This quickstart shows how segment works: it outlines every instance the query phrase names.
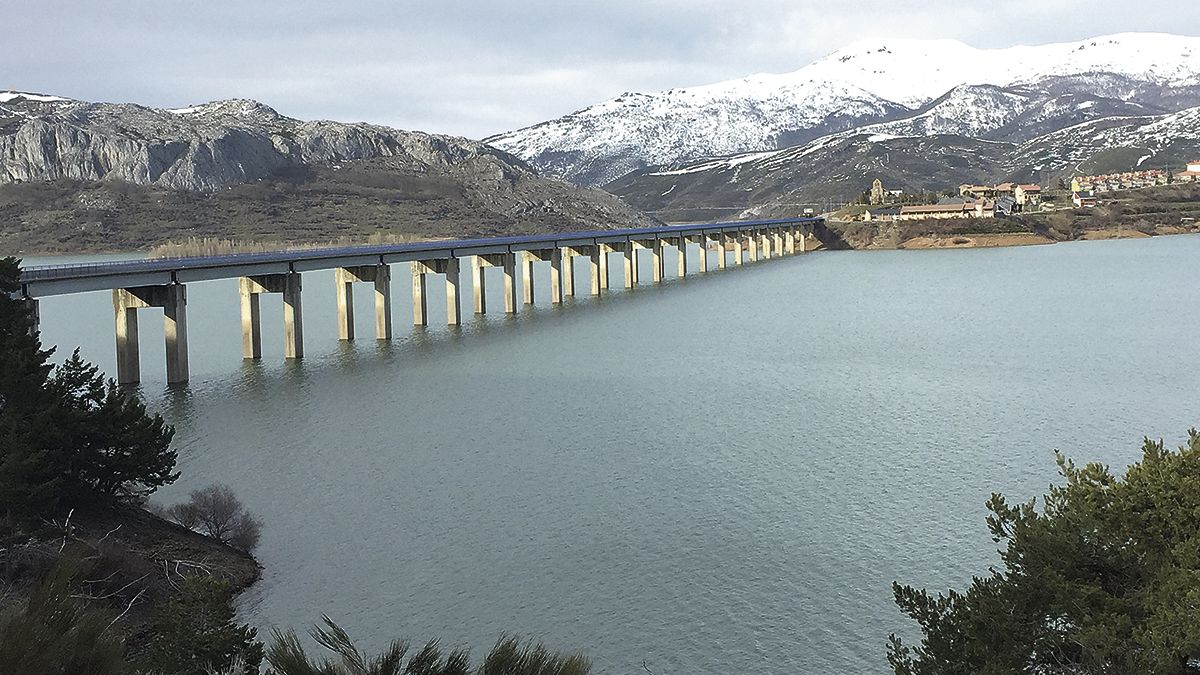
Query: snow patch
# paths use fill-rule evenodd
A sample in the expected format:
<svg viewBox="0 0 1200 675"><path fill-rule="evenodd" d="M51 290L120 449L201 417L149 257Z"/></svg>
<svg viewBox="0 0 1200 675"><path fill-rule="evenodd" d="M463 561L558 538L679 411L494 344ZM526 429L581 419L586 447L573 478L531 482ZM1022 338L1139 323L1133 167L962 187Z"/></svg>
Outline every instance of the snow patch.
<svg viewBox="0 0 1200 675"><path fill-rule="evenodd" d="M0 103L6 103L18 99L41 102L59 102L71 100L66 98L55 96L23 92L9 91L0 92Z"/></svg>

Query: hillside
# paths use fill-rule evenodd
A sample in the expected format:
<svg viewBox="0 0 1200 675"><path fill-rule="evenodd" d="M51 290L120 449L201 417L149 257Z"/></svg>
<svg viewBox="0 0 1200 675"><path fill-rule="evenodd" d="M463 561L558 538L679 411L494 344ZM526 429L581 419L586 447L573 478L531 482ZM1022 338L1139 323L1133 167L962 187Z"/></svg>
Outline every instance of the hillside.
<svg viewBox="0 0 1200 675"><path fill-rule="evenodd" d="M486 141L521 157L543 172L582 184L599 185L648 167L686 165L705 158L782 149L839 132L902 135L951 134L1018 142L1086 121L1117 115L1158 115L1200 105L1200 38L1135 32L1069 43L981 50L954 40L874 40L850 45L789 74L756 74L742 79L648 94L630 93L556 119L491 137Z"/></svg>
<svg viewBox="0 0 1200 675"><path fill-rule="evenodd" d="M795 215L800 205L854 200L878 177L890 189L940 192L965 182L988 183L1012 180L1053 185L1075 173L1104 173L1142 167L1180 167L1185 162L1200 156L1200 107L1157 116L1113 117L1082 123L1019 143L949 134L895 136L884 132L880 124L855 133L834 134L807 144L773 152L754 153L629 174L604 187L634 206L666 220L692 220L720 212L725 217L766 217ZM993 129L1001 132L1007 124L997 118Z"/></svg>
<svg viewBox="0 0 1200 675"><path fill-rule="evenodd" d="M439 237L629 226L652 221L607 193L543 178L518 158L475 141L367 125L292 120L255 101L231 100L166 111L129 104L88 103L49 96L9 92L0 94L0 250L15 252L87 251L141 249L179 238L207 236L288 242L317 242L340 238L360 240L370 236Z"/></svg>

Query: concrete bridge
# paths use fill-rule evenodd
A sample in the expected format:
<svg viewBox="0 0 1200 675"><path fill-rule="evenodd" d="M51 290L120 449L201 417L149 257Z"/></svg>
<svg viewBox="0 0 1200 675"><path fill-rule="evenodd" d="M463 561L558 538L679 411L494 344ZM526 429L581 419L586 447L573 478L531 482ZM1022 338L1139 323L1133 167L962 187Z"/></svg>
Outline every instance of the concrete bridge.
<svg viewBox="0 0 1200 675"><path fill-rule="evenodd" d="M261 359L260 296L265 293L282 294L286 359L303 357L302 272L335 269L339 334L341 340L355 339L353 284L373 283L377 340L392 338L391 293L391 264L411 264L414 326L427 326L427 275L445 275L448 324L461 323L461 262L469 257L475 314L487 313L484 269L495 266L503 271L505 313L515 313L518 307L516 278L519 265L523 304L534 304L535 289L533 271L536 261L550 262L550 300L556 304L575 294L574 259L586 257L590 270L590 295L600 295L610 287L609 254L622 253L624 288L639 286L638 250L651 251L653 283L664 280L664 246L678 249L678 277L688 275L688 247L699 246L698 273L709 271L711 243L715 247L717 268L806 251L819 218L728 222L508 237L316 249L185 258L140 260L23 268L20 291L37 316L39 297L111 289L114 307L118 383L140 382L138 309L161 308L164 316L168 383L186 382L189 377L187 337L187 283L239 277L244 359Z"/></svg>

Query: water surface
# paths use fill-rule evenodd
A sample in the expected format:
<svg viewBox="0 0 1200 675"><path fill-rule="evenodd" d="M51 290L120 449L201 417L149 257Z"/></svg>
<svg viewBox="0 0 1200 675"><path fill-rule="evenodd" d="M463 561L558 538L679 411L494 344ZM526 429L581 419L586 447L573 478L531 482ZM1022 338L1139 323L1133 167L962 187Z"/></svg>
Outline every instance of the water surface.
<svg viewBox="0 0 1200 675"><path fill-rule="evenodd" d="M469 645L479 657L501 633L516 632L589 652L600 673L714 673L884 673L886 635L913 629L891 604L891 581L959 588L996 559L983 523L985 501L994 490L1022 499L1042 493L1054 474L1053 449L1120 467L1136 459L1143 434L1177 443L1200 418L1200 236L985 250L822 253L779 259L551 307L543 278L538 304L516 316L469 317L462 329L446 329L440 282L431 280L431 329L409 330L408 276L402 266L394 273L396 340L337 343L332 273L305 274L306 359L283 362L279 296L263 298L264 360L242 363L236 282L211 282L189 286L192 381L186 388L165 387L159 313L145 310L141 322L144 396L176 426L182 479L159 494L168 504L211 482L229 483L266 525L260 551L265 579L243 597L242 614L258 626L303 629L326 612L371 649L399 636ZM92 293L43 301L43 336L115 371L109 294ZM368 287L359 293L358 335L374 335ZM498 277L492 277L490 307L502 307ZM581 264L576 288L587 289Z"/></svg>

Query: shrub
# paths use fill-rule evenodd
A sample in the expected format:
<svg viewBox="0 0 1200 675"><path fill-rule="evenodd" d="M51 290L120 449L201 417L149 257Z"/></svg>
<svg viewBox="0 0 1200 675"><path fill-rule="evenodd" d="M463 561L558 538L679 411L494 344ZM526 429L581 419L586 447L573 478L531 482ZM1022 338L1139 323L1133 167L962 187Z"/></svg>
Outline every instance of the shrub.
<svg viewBox="0 0 1200 675"><path fill-rule="evenodd" d="M246 510L231 488L225 485L215 484L208 487L190 492L189 501L165 509L166 516L183 526L206 534L242 551L251 553L260 540L261 523Z"/></svg>

